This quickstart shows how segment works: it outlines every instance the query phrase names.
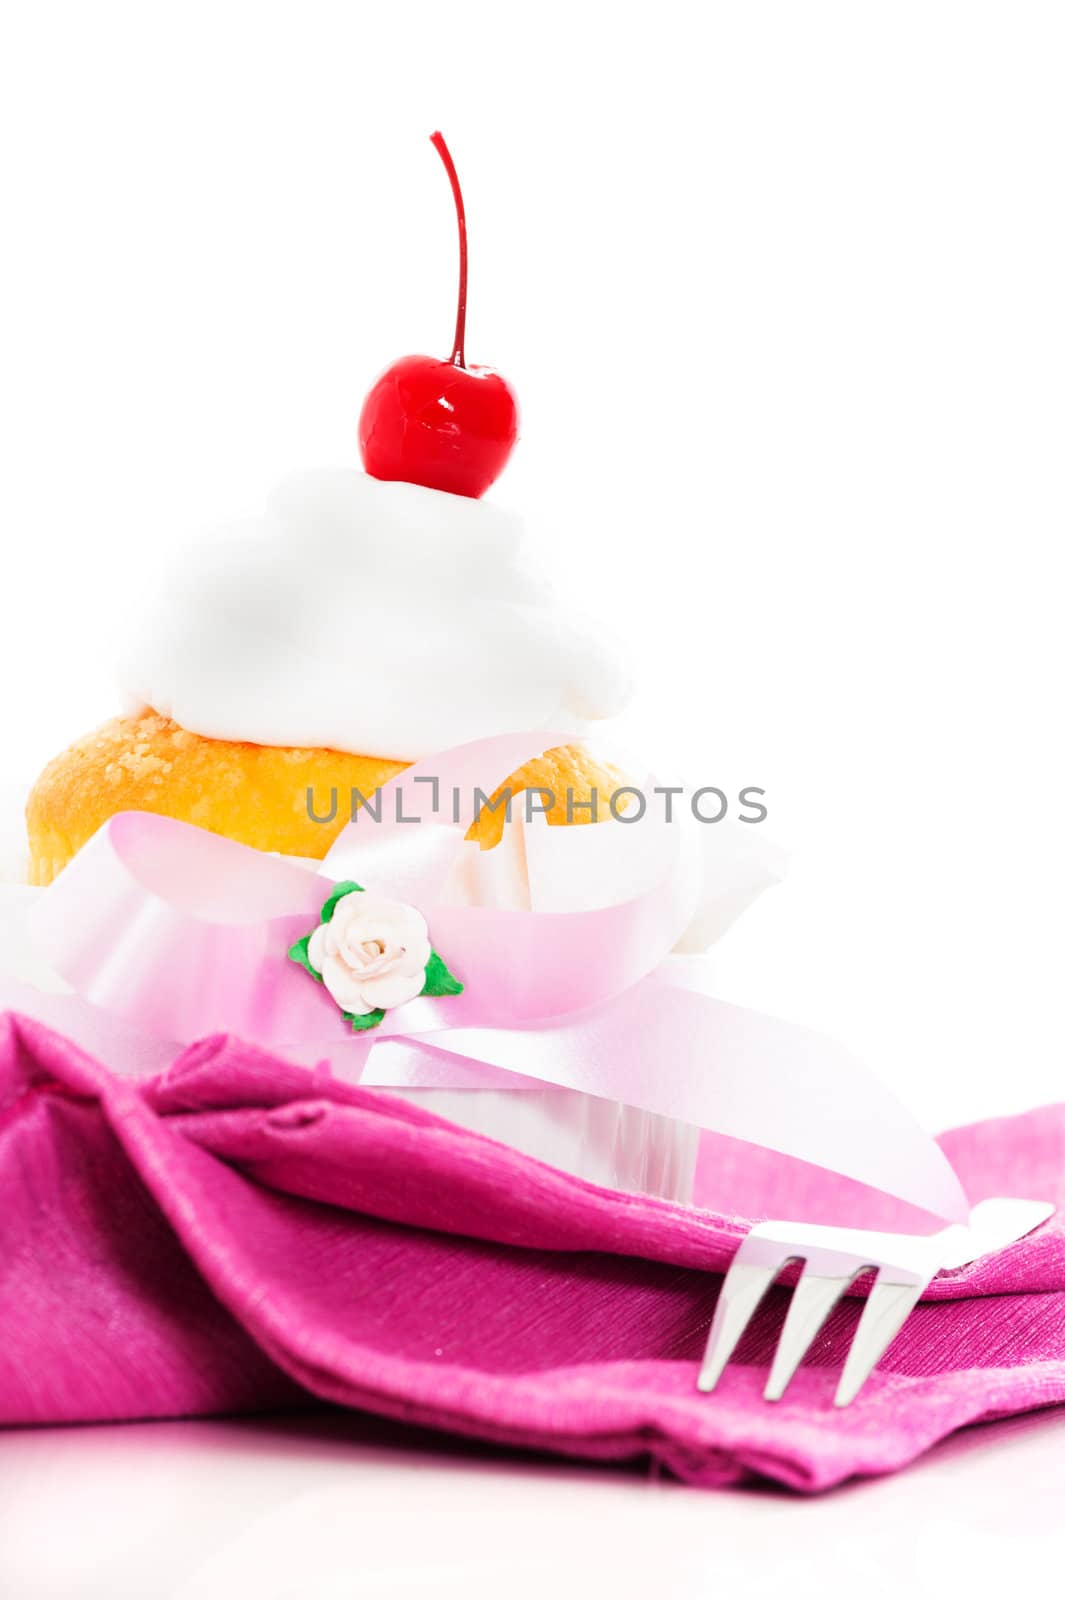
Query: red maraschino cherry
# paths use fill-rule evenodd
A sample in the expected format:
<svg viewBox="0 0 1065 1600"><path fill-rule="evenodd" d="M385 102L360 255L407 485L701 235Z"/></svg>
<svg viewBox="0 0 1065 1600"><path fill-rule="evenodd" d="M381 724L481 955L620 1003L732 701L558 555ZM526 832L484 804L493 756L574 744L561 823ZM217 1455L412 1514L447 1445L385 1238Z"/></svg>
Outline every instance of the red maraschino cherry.
<svg viewBox="0 0 1065 1600"><path fill-rule="evenodd" d="M359 442L364 468L378 479L405 481L473 498L480 497L502 472L518 436L517 398L503 376L486 367L466 365L464 352L467 284L467 248L465 213L457 172L443 137L438 131L430 137L447 170L455 200L459 237L459 296L453 351L448 361L416 354L401 358L383 372L366 397L359 420Z"/></svg>

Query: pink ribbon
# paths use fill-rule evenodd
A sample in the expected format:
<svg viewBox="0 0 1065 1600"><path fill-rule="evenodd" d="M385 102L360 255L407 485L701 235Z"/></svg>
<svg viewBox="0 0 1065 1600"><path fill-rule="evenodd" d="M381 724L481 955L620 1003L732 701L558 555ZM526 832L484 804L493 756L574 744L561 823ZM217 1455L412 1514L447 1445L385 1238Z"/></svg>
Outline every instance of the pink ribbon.
<svg viewBox="0 0 1065 1600"><path fill-rule="evenodd" d="M376 821L363 811L339 835L317 874L176 820L147 813L121 812L102 827L32 908L32 935L51 965L85 1001L139 1029L183 1044L213 1032L230 1032L305 1060L325 1057L362 1084L519 1087L547 1083L625 1103L783 1152L859 1180L951 1221L969 1213L960 1184L937 1146L892 1095L837 1045L812 1033L722 1003L692 987L682 963L667 959L694 913L696 879L688 849L691 828L655 815L625 826L642 859L644 887L618 902L607 884L583 880L581 911L515 910L449 903L445 891L474 817L475 792L490 793L528 759L567 740L543 732L480 740L415 765L383 788ZM316 925L330 883L348 878L420 908L436 946L466 989L461 996L416 999L387 1013L379 1028L354 1036L329 995L286 957L290 945Z"/></svg>

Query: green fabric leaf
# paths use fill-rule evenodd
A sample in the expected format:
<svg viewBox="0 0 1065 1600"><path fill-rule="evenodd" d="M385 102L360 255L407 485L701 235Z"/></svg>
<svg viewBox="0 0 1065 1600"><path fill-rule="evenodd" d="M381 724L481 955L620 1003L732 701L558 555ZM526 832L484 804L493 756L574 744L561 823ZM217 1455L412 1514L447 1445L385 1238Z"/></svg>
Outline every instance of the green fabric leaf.
<svg viewBox="0 0 1065 1600"><path fill-rule="evenodd" d="M437 952L433 949L425 970L425 983L421 992L422 996L439 997L456 995L463 992L464 985L452 975L444 962Z"/></svg>
<svg viewBox="0 0 1065 1600"><path fill-rule="evenodd" d="M383 1019L385 1015L384 1010L378 1008L366 1014L356 1015L346 1012L341 1013L349 1023L354 1031L366 1030L377 1026Z"/></svg>
<svg viewBox="0 0 1065 1600"><path fill-rule="evenodd" d="M341 899L353 892L363 892L362 886L351 880L336 883L331 894L322 907L321 921L326 924L332 919L337 905Z"/></svg>
<svg viewBox="0 0 1065 1600"><path fill-rule="evenodd" d="M309 933L292 945L288 951L288 958L305 969L318 984L323 982L321 974L314 968L310 961L308 951L311 936Z"/></svg>

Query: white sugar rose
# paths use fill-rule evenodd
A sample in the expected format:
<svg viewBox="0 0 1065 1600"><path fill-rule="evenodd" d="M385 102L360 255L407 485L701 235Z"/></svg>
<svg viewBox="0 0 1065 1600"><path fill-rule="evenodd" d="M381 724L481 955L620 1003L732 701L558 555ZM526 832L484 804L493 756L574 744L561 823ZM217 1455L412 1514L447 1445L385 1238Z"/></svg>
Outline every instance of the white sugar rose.
<svg viewBox="0 0 1065 1600"><path fill-rule="evenodd" d="M432 953L426 921L415 908L370 892L352 891L337 902L331 920L320 925L311 936L306 950L309 963L321 976L327 990L343 1011L359 1017L398 1006L421 994L426 978L426 967Z"/></svg>

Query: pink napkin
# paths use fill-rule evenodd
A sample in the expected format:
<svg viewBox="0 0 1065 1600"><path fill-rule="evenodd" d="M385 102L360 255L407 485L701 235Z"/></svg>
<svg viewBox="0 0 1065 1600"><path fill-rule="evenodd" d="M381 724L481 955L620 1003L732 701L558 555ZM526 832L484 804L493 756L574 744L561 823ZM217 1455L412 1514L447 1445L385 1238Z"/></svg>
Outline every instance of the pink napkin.
<svg viewBox="0 0 1065 1600"><path fill-rule="evenodd" d="M699 1396L693 1384L721 1274L746 1224L733 1216L600 1190L395 1100L221 1038L198 1042L160 1075L139 1083L117 1077L41 1023L7 1014L0 1023L0 1419L15 1424L212 1414L307 1403L308 1396L489 1440L601 1460L649 1456L688 1482L717 1487L758 1474L805 1491L900 1467L958 1426L1065 1399L1065 1225L1061 1216L983 1265L938 1278L854 1406L838 1413L830 1405L843 1340L861 1308L852 1298L835 1313L782 1403L770 1407L759 1396L786 1295L775 1290L714 1396ZM973 1199L995 1192L1065 1201L1065 1107L954 1131L943 1142ZM739 1148L755 1211L775 1197L752 1151Z"/></svg>

